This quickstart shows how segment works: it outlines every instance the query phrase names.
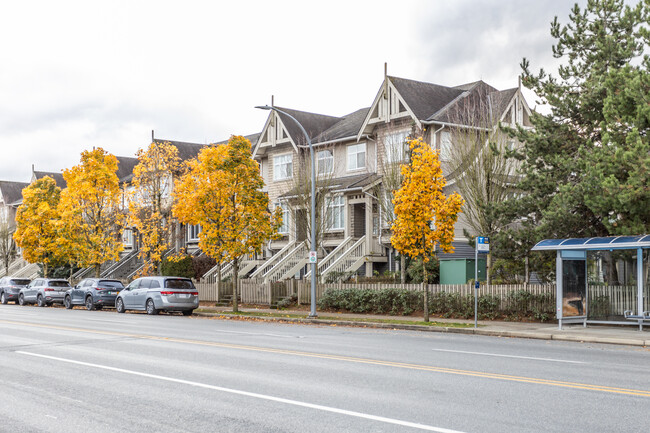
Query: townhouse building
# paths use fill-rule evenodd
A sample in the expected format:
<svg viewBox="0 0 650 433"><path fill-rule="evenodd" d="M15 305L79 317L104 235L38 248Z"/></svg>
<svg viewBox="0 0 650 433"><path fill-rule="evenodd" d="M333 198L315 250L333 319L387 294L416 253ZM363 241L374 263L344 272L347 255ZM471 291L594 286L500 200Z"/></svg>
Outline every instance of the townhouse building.
<svg viewBox="0 0 650 433"><path fill-rule="evenodd" d="M371 104L343 116L324 115L285 107L275 107L282 112L270 111L260 133L247 136L252 144L252 156L259 164L271 206L282 208L283 220L279 238L268 243L263 254L245 259L240 268L241 275L273 281L296 277L309 277L308 259L310 162L306 139L297 124L286 113L298 120L305 129L313 145L316 158L318 209L317 241L319 258L318 272L323 281L353 274L367 275L400 268L390 242L393 215L391 191L399 187L395 179L400 164L408 158L408 138L420 137L440 153L441 164L448 182L444 193L458 191L457 181L463 174L462 167L452 163L452 152L462 135L478 130L497 131L500 125L530 127L530 111L519 86L501 91L480 80L451 87L385 75ZM137 259L138 235L132 228L126 227L123 234L124 251L120 262L105 264L105 276L129 278L141 264ZM198 245L201 226L175 224L172 247L175 252L184 249L190 254L201 255ZM473 257L473 251L467 244L463 230L473 231L462 213L455 228L454 253L444 257ZM138 160L132 157L118 157L118 176L126 199ZM159 139L152 135L152 141L174 145L182 162L195 158L205 144ZM61 188L66 186L62 174L32 170L32 181L47 175L53 177ZM228 275L228 264L221 264L222 275ZM215 276L218 270L216 266L206 276ZM83 271L75 277L83 277Z"/></svg>
<svg viewBox="0 0 650 433"><path fill-rule="evenodd" d="M386 75L371 106L340 117L323 115L282 107L270 112L259 138L253 147L253 158L258 161L271 203L283 209L282 237L268 244L270 258L253 272L252 276L273 280L309 276L306 245L309 207L306 200L309 166L308 151L303 133L286 113L298 120L308 133L316 154L316 166L318 195L324 197L319 203L322 225L318 226L319 272L322 279L355 273L370 276L375 272L398 269L390 242L390 224L392 220L392 191L398 187L394 183L395 172L408 156L407 139L420 137L440 153L441 164L448 181L445 194L458 190L456 181L463 172L451 159L454 142L478 129L486 132L497 131L500 125L530 127L530 111L519 86L501 91L481 81L450 87ZM463 257L474 252L468 246L462 230L471 230L462 213L455 229L454 245L457 252L450 257ZM488 148L488 142L477 144Z"/></svg>

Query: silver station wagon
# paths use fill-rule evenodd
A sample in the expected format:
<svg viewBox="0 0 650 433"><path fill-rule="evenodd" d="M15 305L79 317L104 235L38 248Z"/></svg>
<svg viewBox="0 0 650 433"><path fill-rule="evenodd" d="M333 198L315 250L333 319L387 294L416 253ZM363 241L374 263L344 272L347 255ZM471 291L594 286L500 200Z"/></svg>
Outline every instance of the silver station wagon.
<svg viewBox="0 0 650 433"><path fill-rule="evenodd" d="M191 279L179 277L144 277L136 279L118 293L115 303L117 313L123 313L127 310L145 310L147 314L154 315L161 311L180 311L184 315L189 316L199 305L199 299L198 292Z"/></svg>

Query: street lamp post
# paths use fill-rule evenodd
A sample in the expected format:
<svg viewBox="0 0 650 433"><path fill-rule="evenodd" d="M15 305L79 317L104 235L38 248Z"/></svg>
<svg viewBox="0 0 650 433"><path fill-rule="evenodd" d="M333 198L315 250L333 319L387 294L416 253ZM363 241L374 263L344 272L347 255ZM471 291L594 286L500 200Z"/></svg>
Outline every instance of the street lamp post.
<svg viewBox="0 0 650 433"><path fill-rule="evenodd" d="M256 108L275 111L288 117L296 123L302 132L306 139L309 147L312 167L311 172L311 241L310 256L316 256L316 197L315 188L316 178L315 174L316 168L315 161L315 157L311 140L308 134L300 122L296 118L285 112L273 106L266 105L264 106L256 106ZM317 317L316 308L316 283L317 265L316 261L312 261L311 266L311 309L309 317L313 318Z"/></svg>

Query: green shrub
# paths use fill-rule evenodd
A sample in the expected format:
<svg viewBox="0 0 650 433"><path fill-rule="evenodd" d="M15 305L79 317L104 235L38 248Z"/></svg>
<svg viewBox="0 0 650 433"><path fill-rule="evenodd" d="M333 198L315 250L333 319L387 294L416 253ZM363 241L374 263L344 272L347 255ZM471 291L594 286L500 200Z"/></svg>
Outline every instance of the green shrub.
<svg viewBox="0 0 650 433"><path fill-rule="evenodd" d="M339 310L343 310L355 313L370 314L378 314L407 315L411 314L416 310L422 308L422 293L407 290L390 288L388 289L377 290L350 288L326 290L319 302L319 307L324 309Z"/></svg>
<svg viewBox="0 0 650 433"><path fill-rule="evenodd" d="M422 283L424 278L424 272L423 259L419 256L416 260L411 260L406 270L407 276L411 283ZM433 284L437 284L439 281L439 270L440 268L439 261L436 256L430 256L429 260L426 264L427 276L428 283Z"/></svg>
<svg viewBox="0 0 650 433"><path fill-rule="evenodd" d="M194 270L192 264L192 257L189 255L182 256L176 256L169 258L164 258L161 267L161 272L163 276L174 276L190 278L195 278Z"/></svg>

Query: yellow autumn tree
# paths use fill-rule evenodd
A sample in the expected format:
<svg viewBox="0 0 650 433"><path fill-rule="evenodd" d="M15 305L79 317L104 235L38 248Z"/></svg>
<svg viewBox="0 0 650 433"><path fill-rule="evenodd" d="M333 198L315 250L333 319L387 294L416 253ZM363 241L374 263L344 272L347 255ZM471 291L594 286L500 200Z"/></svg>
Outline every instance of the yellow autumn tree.
<svg viewBox="0 0 650 433"><path fill-rule="evenodd" d="M70 242L75 242L78 264L83 267L94 266L96 278L100 276L101 264L110 260L117 260L123 248L121 234L124 222L124 214L121 210L119 182L116 173L118 166L117 158L101 148L82 152L80 164L64 171L63 175L68 185L61 193L61 211L62 221L71 237Z"/></svg>
<svg viewBox="0 0 650 433"><path fill-rule="evenodd" d="M143 275L153 273L160 274L160 267L164 253L170 248L172 242L173 226L171 219L172 198L171 194L175 177L178 172L180 164L177 147L168 142L161 143L154 140L146 150L140 149L137 154L139 162L134 169L131 185L132 191L129 197L129 224L136 229L140 237L139 257L145 261L145 267L139 272Z"/></svg>
<svg viewBox="0 0 650 433"><path fill-rule="evenodd" d="M56 182L50 177L46 176L34 182L22 190L23 202L19 207L16 216L16 230L14 234L14 239L17 245L23 249L23 257L31 263L42 263L44 277L48 277L48 265L57 260L57 223L60 217L58 207L61 195L61 189L56 186Z"/></svg>
<svg viewBox="0 0 650 433"><path fill-rule="evenodd" d="M218 261L233 261L233 275L234 285L233 310L238 312L238 274L240 261L244 256L261 252L262 246L270 239L276 236L281 223L281 214L278 209L274 214L269 209L268 197L262 190L264 183L260 174L259 165L251 157L251 142L241 136L232 136L227 144L207 147L200 152L197 159L189 161L187 165L188 170L181 178L174 194L176 200L173 210L175 216L182 222L188 224L200 224L202 229L199 235L199 246L206 254Z"/></svg>
<svg viewBox="0 0 650 433"><path fill-rule="evenodd" d="M433 254L437 244L445 252L453 252L454 227L464 201L459 194L455 193L446 196L443 191L446 182L439 162L438 153L420 138L408 141L412 153L410 163L403 166L401 170L404 179L400 189L396 191L393 199L395 218L392 228L393 232L391 243L399 252L413 258L422 257L424 263L428 262L429 256ZM424 290L424 320L428 322L428 301L427 290ZM427 285L426 264L424 268L424 288Z"/></svg>

